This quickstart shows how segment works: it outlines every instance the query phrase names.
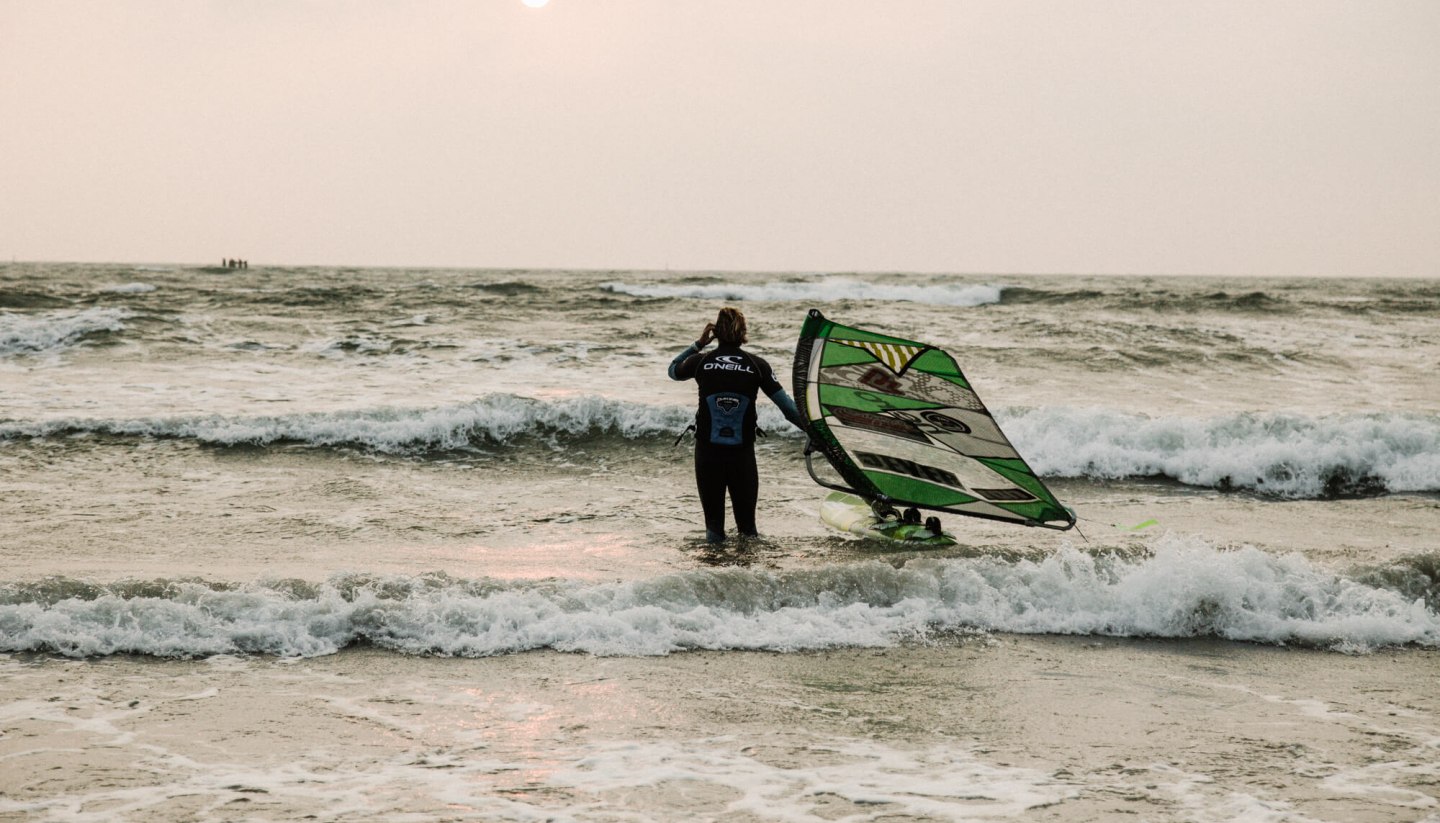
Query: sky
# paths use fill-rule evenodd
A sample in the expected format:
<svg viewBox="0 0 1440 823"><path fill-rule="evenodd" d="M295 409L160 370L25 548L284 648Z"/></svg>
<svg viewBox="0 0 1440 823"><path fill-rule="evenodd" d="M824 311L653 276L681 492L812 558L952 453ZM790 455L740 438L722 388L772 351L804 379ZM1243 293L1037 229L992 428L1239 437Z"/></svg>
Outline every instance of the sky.
<svg viewBox="0 0 1440 823"><path fill-rule="evenodd" d="M1440 2L1076 0L551 0L539 9L508 0L0 0L0 258L24 260L205 263L238 256L262 264L625 269L1440 277Z"/></svg>

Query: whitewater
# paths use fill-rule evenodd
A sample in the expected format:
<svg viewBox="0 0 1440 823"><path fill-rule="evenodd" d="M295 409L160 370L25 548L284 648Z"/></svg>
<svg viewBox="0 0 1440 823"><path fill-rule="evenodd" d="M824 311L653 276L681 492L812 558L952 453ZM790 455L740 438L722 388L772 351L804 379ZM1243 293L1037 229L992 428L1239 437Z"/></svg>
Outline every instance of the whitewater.
<svg viewBox="0 0 1440 823"><path fill-rule="evenodd" d="M1043 819L1266 820L1435 819L1440 713L1432 686L1440 651L1440 386L1434 379L1440 287L1430 281L776 273L428 270L0 263L0 716L0 815L29 819L212 819L312 814L323 819ZM796 432L762 399L760 539L706 546L684 430L695 412L694 386L668 381L664 369L724 304L746 312L752 343L787 383L795 336L806 309L950 350L1019 451L1080 519L1067 534L946 517L960 545L934 553L876 545L825 530Z"/></svg>

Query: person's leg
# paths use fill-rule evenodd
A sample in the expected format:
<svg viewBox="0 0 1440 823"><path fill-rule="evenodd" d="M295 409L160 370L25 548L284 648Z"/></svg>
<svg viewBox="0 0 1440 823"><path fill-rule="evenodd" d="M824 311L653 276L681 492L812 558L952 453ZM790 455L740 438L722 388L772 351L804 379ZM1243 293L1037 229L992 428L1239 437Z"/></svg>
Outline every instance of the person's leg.
<svg viewBox="0 0 1440 823"><path fill-rule="evenodd" d="M758 470L755 453L753 447L735 448L735 454L729 467L728 478L729 493L737 530L740 534L753 536L758 534L755 519L758 496Z"/></svg>
<svg viewBox="0 0 1440 823"><path fill-rule="evenodd" d="M725 461L718 458L713 449L697 443L695 454L695 470L696 482L704 516L707 540L715 543L722 542L725 538L725 522L724 511L726 488L726 468Z"/></svg>

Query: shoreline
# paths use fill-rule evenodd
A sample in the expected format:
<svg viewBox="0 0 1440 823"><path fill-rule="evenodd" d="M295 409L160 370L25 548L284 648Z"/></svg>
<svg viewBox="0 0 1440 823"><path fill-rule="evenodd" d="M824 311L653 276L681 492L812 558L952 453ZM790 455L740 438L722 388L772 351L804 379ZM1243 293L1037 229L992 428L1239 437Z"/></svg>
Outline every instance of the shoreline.
<svg viewBox="0 0 1440 823"><path fill-rule="evenodd" d="M1273 820L1428 820L1440 806L1440 700L1432 686L1440 651L1408 648L1360 656L1208 639L1160 640L1032 635L982 635L894 647L783 653L692 652L661 657L599 657L546 650L486 658L412 657L364 647L297 661L224 656L189 662L122 657L78 661L44 655L0 657L5 732L0 738L0 810L60 818L107 808L142 819L251 818L387 819L412 815L461 820L562 814L556 819L617 820L622 810L653 816L777 820L781 810L815 820L887 809L923 820L970 814L1038 820L1101 820L1137 814L1156 820L1226 819L1264 811ZM874 806L865 798L886 788L927 788L929 807L900 793ZM959 782L947 789L933 784L936 767ZM813 781L834 780L831 794L815 794ZM769 796L775 818L750 801Z"/></svg>

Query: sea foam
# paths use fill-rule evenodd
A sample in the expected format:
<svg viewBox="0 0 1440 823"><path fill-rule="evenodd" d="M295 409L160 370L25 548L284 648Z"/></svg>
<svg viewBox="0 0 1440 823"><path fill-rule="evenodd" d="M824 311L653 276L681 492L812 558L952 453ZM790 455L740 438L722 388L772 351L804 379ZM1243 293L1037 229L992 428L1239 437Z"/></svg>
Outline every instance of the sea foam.
<svg viewBox="0 0 1440 823"><path fill-rule="evenodd" d="M1289 414L1236 414L1210 418L1152 417L1112 410L1051 407L1042 409L1012 410L996 415L1013 442L1040 475L1105 479L1160 476L1197 486L1245 489L1288 498L1313 498L1352 494L1440 490L1440 416L1415 414L1334 415L1317 417Z"/></svg>
<svg viewBox="0 0 1440 823"><path fill-rule="evenodd" d="M456 723L451 745L399 746L389 754L330 745L297 759L265 757L261 763L240 760L233 746L201 760L154 744L141 744L146 779L140 787L120 780L93 780L67 790L0 797L0 814L9 819L88 821L164 819L178 797L200 812L187 819L217 819L219 810L257 795L263 800L245 808L245 820L277 816L339 820L478 820L517 823L592 823L596 821L672 820L833 821L837 801L862 809L882 809L886 819L971 821L1023 818L1029 810L1052 806L1081 793L1074 781L1042 770L992 762L984 749L960 741L894 745L882 739L834 737L803 747L813 756L777 762L731 735L673 740L587 740L567 729L566 739L515 749L493 743L460 743L482 735L483 724ZM91 690L84 698L12 701L0 720L41 721L66 733L69 747L85 734L99 738L104 748L132 745L134 715L152 711L148 703L115 709ZM401 729L404 741L437 739L389 710L388 700L359 700L325 694L316 708L364 725ZM849 814L850 821L883 819ZM476 718L488 714L477 704Z"/></svg>
<svg viewBox="0 0 1440 823"><path fill-rule="evenodd" d="M692 408L675 406L655 406L590 396L547 401L499 393L486 395L470 403L430 408L387 408L261 416L228 416L166 417L110 420L69 418L27 423L0 423L0 439L89 433L193 439L206 444L225 446L288 443L329 447L340 446L360 448L387 454L418 454L509 442L520 436L579 436L609 433L635 438L674 433L684 428L693 416Z"/></svg>
<svg viewBox="0 0 1440 823"><path fill-rule="evenodd" d="M87 336L95 333L119 331L125 328L124 321L134 316L134 312L124 308L91 308L79 311L63 310L32 314L0 312L0 357L58 351L81 342Z"/></svg>
<svg viewBox="0 0 1440 823"><path fill-rule="evenodd" d="M738 568L697 570L623 582L461 580L440 574L404 577L341 574L317 585L294 580L219 585L193 581L146 581L100 585L60 580L0 586L0 651L50 651L77 657L127 653L185 657L241 652L289 656L327 655L359 642L410 654L480 657L543 649L626 656L660 655L695 649L793 651L845 647L880 647L941 633L998 632L1178 638L1209 637L1360 652L1387 646L1440 647L1440 616L1421 599L1336 574L1294 554L1278 556L1250 547L1224 551L1197 538L1166 535L1144 557L1097 556L1067 547L1040 561L987 558L916 559L900 567L874 561L784 572Z"/></svg>
<svg viewBox="0 0 1440 823"><path fill-rule="evenodd" d="M1338 415L1324 416L1234 414L1209 418L1157 418L1106 409L1049 407L1041 409L1003 409L995 413L1014 445L1040 476L1103 479L1163 477L1193 486L1246 490L1293 499L1440 490L1440 416L1413 414ZM602 435L665 443L694 420L691 405L653 405L589 395L549 401L496 392L459 405L413 408L394 407L262 416L183 416L125 419L63 418L38 421L0 421L0 440L87 433L190 439L217 446L289 444L360 449L385 454L411 455L510 444L525 436L555 443ZM773 437L797 441L800 436L771 403L758 405L759 425Z"/></svg>
<svg viewBox="0 0 1440 823"><path fill-rule="evenodd" d="M832 276L817 280L755 284L634 284L620 282L603 283L600 288L616 293L653 298L690 298L711 300L758 301L801 301L813 303L826 303L838 300L889 300L962 307L972 307L1000 302L1003 286L977 284L921 285L898 283L873 283L850 278Z"/></svg>

